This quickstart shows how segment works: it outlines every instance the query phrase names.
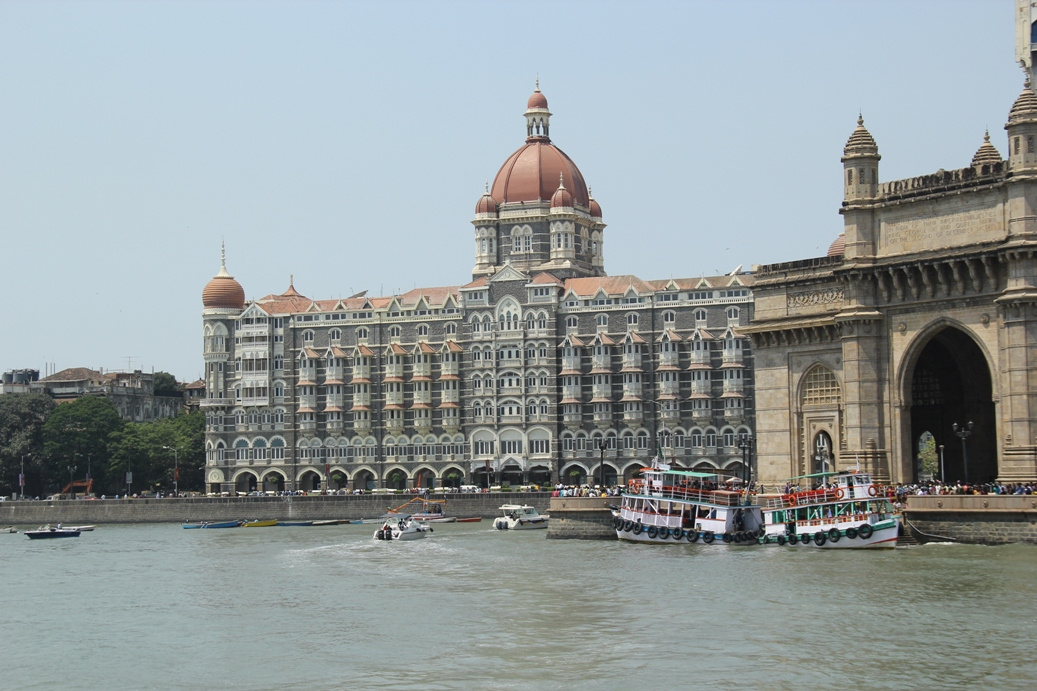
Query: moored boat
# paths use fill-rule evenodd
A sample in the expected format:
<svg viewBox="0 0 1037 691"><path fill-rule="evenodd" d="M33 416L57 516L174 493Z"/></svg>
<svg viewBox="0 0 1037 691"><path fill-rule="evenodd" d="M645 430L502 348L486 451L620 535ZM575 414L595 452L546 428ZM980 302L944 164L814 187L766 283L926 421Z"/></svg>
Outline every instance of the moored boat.
<svg viewBox="0 0 1037 691"><path fill-rule="evenodd" d="M617 538L627 541L663 544L688 543L754 545L763 534L763 518L761 508L751 503L749 491L733 489L740 479L712 473L671 469L669 465L653 460L652 467L642 468L642 477L631 481L622 496L621 505L613 510Z"/></svg>
<svg viewBox="0 0 1037 691"><path fill-rule="evenodd" d="M494 527L499 530L516 530L547 529L550 515L540 515L535 507L527 505L506 504L499 507L504 515L494 520Z"/></svg>
<svg viewBox="0 0 1037 691"><path fill-rule="evenodd" d="M430 499L422 497L416 497L395 508L390 508L388 514L407 514L413 521L438 523L457 522L457 517L446 516L446 499Z"/></svg>
<svg viewBox="0 0 1037 691"><path fill-rule="evenodd" d="M779 495L760 495L765 524L765 534L761 541L768 544L808 546L829 549L891 548L896 546L901 521L889 501L867 473L852 471L840 471L801 476L789 479L790 486L806 485L807 489L792 491Z"/></svg>
<svg viewBox="0 0 1037 691"><path fill-rule="evenodd" d="M241 525L246 528L253 527L275 527L278 523L277 519L263 520L254 519L252 520L244 521Z"/></svg>
<svg viewBox="0 0 1037 691"><path fill-rule="evenodd" d="M70 530L74 530L82 532L89 532L95 530L95 525L83 525L81 526L68 526L67 529Z"/></svg>
<svg viewBox="0 0 1037 691"><path fill-rule="evenodd" d="M433 527L413 520L406 514L389 514L384 517L382 525L376 530L373 537L378 540L408 541L425 538L427 534L433 532Z"/></svg>
<svg viewBox="0 0 1037 691"><path fill-rule="evenodd" d="M466 523L481 522L483 517L462 517L458 518L456 522L461 523Z"/></svg>
<svg viewBox="0 0 1037 691"><path fill-rule="evenodd" d="M55 528L49 525L42 526L35 530L30 530L24 531L24 534L31 539L45 539L58 538L77 537L80 535L80 531L67 528L63 528L59 523Z"/></svg>
<svg viewBox="0 0 1037 691"><path fill-rule="evenodd" d="M241 521L235 521L228 521L216 522L204 521L195 523L185 522L181 525L185 529L206 529L229 528L235 528L241 525Z"/></svg>
<svg viewBox="0 0 1037 691"><path fill-rule="evenodd" d="M316 520L312 522L312 526L324 526L346 524L353 523L357 521L351 521L348 519L325 519L323 520Z"/></svg>
<svg viewBox="0 0 1037 691"><path fill-rule="evenodd" d="M314 521L277 521L276 525L280 527L303 527L310 526L314 525Z"/></svg>
<svg viewBox="0 0 1037 691"><path fill-rule="evenodd" d="M13 534L17 533L19 531L14 527L3 527L5 528L0 528L0 534L6 533Z"/></svg>

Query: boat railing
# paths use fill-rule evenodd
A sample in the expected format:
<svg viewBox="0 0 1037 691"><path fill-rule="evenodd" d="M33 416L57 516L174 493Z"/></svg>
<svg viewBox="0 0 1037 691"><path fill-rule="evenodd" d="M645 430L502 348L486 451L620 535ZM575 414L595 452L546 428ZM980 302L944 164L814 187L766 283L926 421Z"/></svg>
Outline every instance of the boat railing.
<svg viewBox="0 0 1037 691"><path fill-rule="evenodd" d="M729 490L713 490L689 487L677 485L673 486L665 485L650 486L648 494L654 498L673 499L722 506L737 506L741 504L742 493Z"/></svg>

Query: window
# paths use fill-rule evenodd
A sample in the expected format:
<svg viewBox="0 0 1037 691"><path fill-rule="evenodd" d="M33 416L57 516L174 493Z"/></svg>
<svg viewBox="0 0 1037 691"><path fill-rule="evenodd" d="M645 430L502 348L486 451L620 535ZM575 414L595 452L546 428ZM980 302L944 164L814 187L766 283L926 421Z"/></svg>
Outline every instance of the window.
<svg viewBox="0 0 1037 691"><path fill-rule="evenodd" d="M608 316L604 314L597 315L596 322L597 326L603 328L608 326Z"/></svg>
<svg viewBox="0 0 1037 691"><path fill-rule="evenodd" d="M368 329L365 327L361 327L356 329L356 337L358 340L366 340L368 337Z"/></svg>
<svg viewBox="0 0 1037 691"><path fill-rule="evenodd" d="M676 318L676 312L668 311L663 313L663 320L664 324L671 327L674 325Z"/></svg>
<svg viewBox="0 0 1037 691"><path fill-rule="evenodd" d="M314 339L314 332L311 330L307 330L303 332L302 338L304 342L312 342Z"/></svg>
<svg viewBox="0 0 1037 691"><path fill-rule="evenodd" d="M457 327L456 323L450 323L446 324L446 335L455 335L457 331Z"/></svg>
<svg viewBox="0 0 1037 691"><path fill-rule="evenodd" d="M429 327L425 324L417 326L417 335L422 337L428 336L429 331Z"/></svg>
<svg viewBox="0 0 1037 691"><path fill-rule="evenodd" d="M395 325L389 328L389 336L396 339L400 338L401 334L401 326Z"/></svg>
<svg viewBox="0 0 1037 691"><path fill-rule="evenodd" d="M704 309L697 309L694 313L694 317L698 325L704 325L707 319L707 311Z"/></svg>
<svg viewBox="0 0 1037 691"><path fill-rule="evenodd" d="M731 307L727 309L727 318L729 323L738 322L740 310L736 307Z"/></svg>
<svg viewBox="0 0 1037 691"><path fill-rule="evenodd" d="M574 329L578 327L578 318L575 316L571 316L566 318L566 324L567 328L572 328Z"/></svg>
<svg viewBox="0 0 1037 691"><path fill-rule="evenodd" d="M341 330L336 328L329 331L329 339L337 341L341 339Z"/></svg>

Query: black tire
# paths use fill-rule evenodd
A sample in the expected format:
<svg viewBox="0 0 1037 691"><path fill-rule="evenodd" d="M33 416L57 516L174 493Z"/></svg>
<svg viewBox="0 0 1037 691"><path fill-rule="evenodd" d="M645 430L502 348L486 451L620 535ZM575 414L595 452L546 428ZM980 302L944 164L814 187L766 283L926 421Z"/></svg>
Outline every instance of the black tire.
<svg viewBox="0 0 1037 691"><path fill-rule="evenodd" d="M724 543L730 544L733 540L731 533L727 532L726 532L722 534L721 538Z"/></svg>
<svg viewBox="0 0 1037 691"><path fill-rule="evenodd" d="M633 521L627 519L624 523L623 528L625 532L630 532L632 529L634 525Z"/></svg>
<svg viewBox="0 0 1037 691"><path fill-rule="evenodd" d="M823 546L827 542L827 538L826 534L822 531L818 531L814 536L814 543L818 546Z"/></svg>
<svg viewBox="0 0 1037 691"><path fill-rule="evenodd" d="M731 537L731 541L736 544L741 544L744 540L744 534L740 531L735 531Z"/></svg>
<svg viewBox="0 0 1037 691"><path fill-rule="evenodd" d="M858 535L858 532L856 528L847 528L845 532L847 539L856 539Z"/></svg>
<svg viewBox="0 0 1037 691"><path fill-rule="evenodd" d="M674 540L678 541L684 538L685 534L684 529L680 528L676 528L671 530L671 536Z"/></svg>
<svg viewBox="0 0 1037 691"><path fill-rule="evenodd" d="M657 537L659 533L658 528L653 525L648 527L647 534L650 539L653 539Z"/></svg>
<svg viewBox="0 0 1037 691"><path fill-rule="evenodd" d="M869 539L872 535L874 531L873 527L869 524L866 523L859 526L858 531L859 537L862 539Z"/></svg>
<svg viewBox="0 0 1037 691"><path fill-rule="evenodd" d="M796 545L798 540L797 539L797 535L794 533L790 533L788 537L788 541L789 545Z"/></svg>
<svg viewBox="0 0 1037 691"><path fill-rule="evenodd" d="M699 535L698 531L693 529L686 532L685 539L690 543L694 543L698 541Z"/></svg>
<svg viewBox="0 0 1037 691"><path fill-rule="evenodd" d="M778 545L783 546L785 545L787 541L784 535L778 535L777 537L777 541Z"/></svg>
<svg viewBox="0 0 1037 691"><path fill-rule="evenodd" d="M841 539L841 533L837 528L833 528L828 531L827 535L830 542L835 543Z"/></svg>
<svg viewBox="0 0 1037 691"><path fill-rule="evenodd" d="M623 519L617 516L614 520L614 526L617 531L622 529L624 523Z"/></svg>
<svg viewBox="0 0 1037 691"><path fill-rule="evenodd" d="M633 526L632 530L635 535L639 535L644 531L644 526L639 522Z"/></svg>
<svg viewBox="0 0 1037 691"><path fill-rule="evenodd" d="M705 531L702 535L702 539L705 544L712 544L715 540L715 534L711 531Z"/></svg>

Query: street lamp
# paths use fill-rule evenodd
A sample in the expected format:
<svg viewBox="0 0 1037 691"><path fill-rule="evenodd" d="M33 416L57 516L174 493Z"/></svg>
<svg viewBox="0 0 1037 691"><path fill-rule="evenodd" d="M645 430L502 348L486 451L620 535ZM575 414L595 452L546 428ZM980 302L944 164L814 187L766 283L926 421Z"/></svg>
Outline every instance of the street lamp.
<svg viewBox="0 0 1037 691"><path fill-rule="evenodd" d="M76 466L70 464L67 468L70 474L70 482L71 498L75 500L74 474L76 470Z"/></svg>
<svg viewBox="0 0 1037 691"><path fill-rule="evenodd" d="M939 445L940 455L941 483L946 484L945 468L944 463L944 445Z"/></svg>
<svg viewBox="0 0 1037 691"><path fill-rule="evenodd" d="M961 439L963 456L963 469L964 481L967 486L968 482L968 472L967 439L972 434L974 427L974 423L970 421L963 427L959 426L957 422L953 423L952 429L957 436Z"/></svg>
<svg viewBox="0 0 1037 691"><path fill-rule="evenodd" d="M174 453L174 461L175 465L174 470L174 496L179 497L178 488L179 471L178 466L178 447L163 446L162 448L168 450L172 450Z"/></svg>
<svg viewBox="0 0 1037 691"><path fill-rule="evenodd" d="M604 437L598 439L598 446L600 454L599 469L599 473L600 485L604 491L605 486L604 465L604 458L606 445Z"/></svg>
<svg viewBox="0 0 1037 691"><path fill-rule="evenodd" d="M742 452L743 467L743 471L746 477L744 478L747 486L749 485L752 479L752 474L749 465L751 458L751 452L753 441L752 435L744 434L740 436L737 446Z"/></svg>
<svg viewBox="0 0 1037 691"><path fill-rule="evenodd" d="M19 479L20 495L20 499L24 501L24 492L25 480L24 465L26 457L31 458L31 454L23 454L21 457L21 465Z"/></svg>

